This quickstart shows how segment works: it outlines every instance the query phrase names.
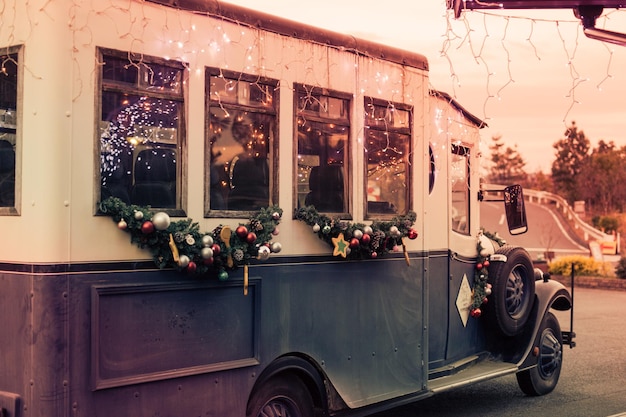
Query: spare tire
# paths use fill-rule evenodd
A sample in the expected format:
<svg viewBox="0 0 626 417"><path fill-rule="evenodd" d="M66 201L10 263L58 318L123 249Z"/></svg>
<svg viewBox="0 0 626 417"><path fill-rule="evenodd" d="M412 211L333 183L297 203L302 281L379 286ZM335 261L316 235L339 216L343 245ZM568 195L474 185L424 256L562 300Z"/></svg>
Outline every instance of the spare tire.
<svg viewBox="0 0 626 417"><path fill-rule="evenodd" d="M522 332L531 314L535 295L535 279L533 265L529 254L524 248L506 245L496 250L488 269L489 274L488 281L492 286L492 293L486 306L487 315L504 336L516 336ZM506 261L497 259L499 254L501 258L506 257Z"/></svg>

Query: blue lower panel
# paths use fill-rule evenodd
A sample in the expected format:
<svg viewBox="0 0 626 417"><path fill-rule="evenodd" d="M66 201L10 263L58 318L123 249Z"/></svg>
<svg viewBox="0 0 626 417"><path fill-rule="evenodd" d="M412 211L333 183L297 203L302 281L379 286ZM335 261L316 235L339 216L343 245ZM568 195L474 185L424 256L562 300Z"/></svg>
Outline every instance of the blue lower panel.
<svg viewBox="0 0 626 417"><path fill-rule="evenodd" d="M102 285L92 287L92 336L94 388L99 389L222 370L259 364L256 346L257 333L257 284L251 283L248 296L244 297L240 286L230 285L211 287L177 283L170 285Z"/></svg>
<svg viewBox="0 0 626 417"><path fill-rule="evenodd" d="M312 264L291 264L256 268L254 272L262 277L263 292L262 301L262 357L273 357L290 352L302 352L319 363L349 407L359 407L421 390L424 382L423 321L424 314L423 281L423 259L412 259L409 266L402 257L383 261L331 262Z"/></svg>

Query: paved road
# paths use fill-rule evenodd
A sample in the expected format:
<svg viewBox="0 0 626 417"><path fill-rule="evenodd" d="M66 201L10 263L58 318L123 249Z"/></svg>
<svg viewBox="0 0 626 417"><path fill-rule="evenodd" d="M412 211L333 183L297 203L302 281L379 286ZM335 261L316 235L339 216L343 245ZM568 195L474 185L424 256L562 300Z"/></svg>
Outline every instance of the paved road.
<svg viewBox="0 0 626 417"><path fill-rule="evenodd" d="M601 417L614 416L626 412L626 291L615 291L575 288L575 304L574 329L577 334L577 348L571 349L565 345L563 369L559 383L554 392L542 397L527 397L519 390L514 376L509 376L438 395L410 405L373 415L373 417L518 417L539 416L562 417ZM569 329L569 313L557 312L563 330Z"/></svg>
<svg viewBox="0 0 626 417"><path fill-rule="evenodd" d="M513 236L509 234L504 215L503 202L482 202L481 207L481 227L492 233L496 232L509 243L526 248L534 259L538 259L538 256L542 256L548 247L558 255L580 254L589 255L589 247L580 245L568 232L568 226L562 223L554 213L545 206L535 203L525 202L528 222L528 232L521 235Z"/></svg>

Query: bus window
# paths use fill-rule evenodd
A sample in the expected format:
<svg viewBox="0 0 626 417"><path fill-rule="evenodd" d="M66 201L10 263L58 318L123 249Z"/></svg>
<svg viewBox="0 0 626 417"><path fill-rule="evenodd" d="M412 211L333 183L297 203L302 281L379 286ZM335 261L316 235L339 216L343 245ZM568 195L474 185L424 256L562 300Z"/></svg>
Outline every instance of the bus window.
<svg viewBox="0 0 626 417"><path fill-rule="evenodd" d="M15 185L16 173L16 153L17 139L16 135L17 113L18 67L18 58L17 48L8 48L7 54L0 54L0 61L2 65L0 76L0 214L16 214L15 209L16 183Z"/></svg>
<svg viewBox="0 0 626 417"><path fill-rule="evenodd" d="M348 213L347 187L348 149L350 125L349 118L349 108L350 100L344 95L332 95L300 85L296 87L297 125L297 196L297 207L314 206L319 212L336 213Z"/></svg>
<svg viewBox="0 0 626 417"><path fill-rule="evenodd" d="M365 156L367 163L366 187L367 203L367 218L389 215L406 214L409 209L409 186L408 158L410 151L411 132L410 119L410 109L401 107L395 104L366 99L365 110Z"/></svg>
<svg viewBox="0 0 626 417"><path fill-rule="evenodd" d="M208 124L207 141L208 167L206 180L208 192L205 197L205 211L207 216L216 215L223 216L238 215L234 212L257 210L268 205L276 198L271 195L271 167L276 123L276 110L274 106L274 94L276 83L262 82L256 77L249 79L240 74L229 74L222 71L210 69L207 73L207 89Z"/></svg>
<svg viewBox="0 0 626 417"><path fill-rule="evenodd" d="M470 149L460 145L453 144L451 148L452 152L451 173L452 211L451 215L452 221L452 230L462 234L469 235L470 226L469 223L469 207L470 161Z"/></svg>
<svg viewBox="0 0 626 417"><path fill-rule="evenodd" d="M100 157L100 189L102 201L108 197L117 197L128 204L149 205L154 208L181 209L181 151L184 103L183 86L184 67L174 62L161 63L159 59L110 50L101 50L101 116L99 121Z"/></svg>

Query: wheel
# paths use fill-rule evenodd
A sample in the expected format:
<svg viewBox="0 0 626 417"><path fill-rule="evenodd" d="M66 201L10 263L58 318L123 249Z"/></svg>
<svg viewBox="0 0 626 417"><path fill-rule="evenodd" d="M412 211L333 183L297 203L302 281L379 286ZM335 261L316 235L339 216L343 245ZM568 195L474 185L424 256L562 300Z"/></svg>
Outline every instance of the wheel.
<svg viewBox="0 0 626 417"><path fill-rule="evenodd" d="M304 383L298 378L292 375L285 375L273 378L267 381L257 390L253 394L249 402L247 417L314 417L314 404L308 389Z"/></svg>
<svg viewBox="0 0 626 417"><path fill-rule="evenodd" d="M544 318L540 329L538 346L539 353L537 366L520 372L516 374L519 387L526 394L530 396L539 396L549 393L554 390L558 382L562 365L562 355L563 351L561 330L557 319L552 313L548 312Z"/></svg>
<svg viewBox="0 0 626 417"><path fill-rule="evenodd" d="M507 262L491 262L489 269L489 280L492 285L492 295L487 306L487 311L492 310L490 315L500 331L506 336L515 336L522 332L530 316L535 292L535 281L534 272L530 255L523 248L504 245L495 253L507 256Z"/></svg>

